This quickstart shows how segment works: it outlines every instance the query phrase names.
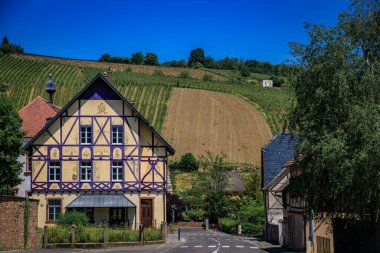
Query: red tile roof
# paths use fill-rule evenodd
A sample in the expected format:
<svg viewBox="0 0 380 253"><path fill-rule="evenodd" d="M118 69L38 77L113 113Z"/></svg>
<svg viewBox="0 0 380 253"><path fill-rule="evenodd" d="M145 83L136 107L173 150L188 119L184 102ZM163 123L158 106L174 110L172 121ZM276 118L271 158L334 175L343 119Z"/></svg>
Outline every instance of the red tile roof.
<svg viewBox="0 0 380 253"><path fill-rule="evenodd" d="M19 116L23 121L21 129L27 133L24 137L29 138L33 137L44 127L46 123L46 119L54 117L61 108L61 107L54 105L50 106L46 100L39 96L33 100L19 111Z"/></svg>

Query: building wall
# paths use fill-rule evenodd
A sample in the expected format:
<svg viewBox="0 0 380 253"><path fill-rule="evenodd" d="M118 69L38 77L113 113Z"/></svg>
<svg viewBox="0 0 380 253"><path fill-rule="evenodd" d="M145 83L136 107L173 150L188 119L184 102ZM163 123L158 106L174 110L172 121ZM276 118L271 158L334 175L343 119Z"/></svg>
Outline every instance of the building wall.
<svg viewBox="0 0 380 253"><path fill-rule="evenodd" d="M25 199L23 198L7 196L0 196L0 222L1 226L0 239L0 249L24 249L24 213ZM38 201L30 199L29 202L29 213L27 249L36 248L37 244L37 231L38 209Z"/></svg>
<svg viewBox="0 0 380 253"><path fill-rule="evenodd" d="M153 224L160 224L165 221L165 211L166 206L164 202L165 200L165 192L150 192L152 193L144 192L139 193L125 193L124 196L128 198L130 201L136 205L136 216L133 208L128 208L128 219L133 223L137 223L138 226L141 223L140 218L140 198L149 198L153 199ZM48 193L46 194L33 194L32 197L34 199L39 200L38 211L38 227L42 228L46 225L51 226L55 224L51 222L46 222L47 218L47 209L48 201L52 199L57 199L61 200L61 213L64 213L68 210L65 208L81 194L70 194L60 193L58 194ZM102 223L106 220L109 221L109 212L108 208L94 208L94 219L95 223Z"/></svg>

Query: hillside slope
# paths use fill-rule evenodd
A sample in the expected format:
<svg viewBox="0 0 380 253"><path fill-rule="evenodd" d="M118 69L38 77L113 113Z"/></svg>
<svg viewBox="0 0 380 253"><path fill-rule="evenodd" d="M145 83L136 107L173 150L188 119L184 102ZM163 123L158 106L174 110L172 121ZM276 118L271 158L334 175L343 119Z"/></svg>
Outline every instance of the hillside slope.
<svg viewBox="0 0 380 253"><path fill-rule="evenodd" d="M181 155L191 152L198 156L208 150L216 154L222 152L227 155L227 160L234 163L259 163L261 156L260 151L262 146L268 142L272 136L271 130L262 115L262 113L244 99L225 93L191 89L174 88L170 97L167 116L164 126L163 134L176 149L176 153L175 158L179 159Z"/></svg>

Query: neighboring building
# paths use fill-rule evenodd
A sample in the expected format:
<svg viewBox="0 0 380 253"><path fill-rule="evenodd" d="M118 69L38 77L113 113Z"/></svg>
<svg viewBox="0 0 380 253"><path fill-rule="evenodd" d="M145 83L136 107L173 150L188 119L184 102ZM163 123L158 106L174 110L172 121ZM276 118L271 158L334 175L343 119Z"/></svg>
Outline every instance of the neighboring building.
<svg viewBox="0 0 380 253"><path fill-rule="evenodd" d="M273 87L273 80L261 80L260 83L261 86L264 87Z"/></svg>
<svg viewBox="0 0 380 253"><path fill-rule="evenodd" d="M41 97L38 96L19 111L19 116L22 120L22 125L21 130L25 132L23 139L23 147L28 142L45 126L47 121L56 115L61 108L57 106L52 104L52 101L47 101ZM13 195L20 197L25 197L30 190L30 169L26 155L23 155L18 158L18 161L24 164L23 169L20 175L22 182L17 186L12 188Z"/></svg>
<svg viewBox="0 0 380 253"><path fill-rule="evenodd" d="M305 210L305 200L301 198L292 196L289 192L287 186L282 188L283 196L283 220L281 223L283 239L282 246L299 251L306 251L307 253L316 252L327 253L334 252L334 244L332 227L332 223L330 218L324 214L320 220L307 218L307 214ZM289 178L297 176L299 172L291 167L292 162L288 162L284 168ZM313 226L310 228L310 223ZM288 183L284 184L288 186ZM311 239L313 237L313 242ZM310 236L312 232L312 236Z"/></svg>
<svg viewBox="0 0 380 253"><path fill-rule="evenodd" d="M87 213L94 223L123 224L135 228L140 224L147 226L153 226L164 221L166 216L167 167L167 159L169 155L173 155L175 151L136 109L133 105L124 98L110 83L110 75L106 78L99 74L90 82L72 99L26 144L25 148L28 153L28 161L31 174L30 193L33 199L39 199L38 226L42 227L46 224L54 223L59 214L71 209L76 209Z"/></svg>
<svg viewBox="0 0 380 253"><path fill-rule="evenodd" d="M282 195L281 188L287 179L287 174L282 171L285 164L290 160L294 158L295 152L296 137L293 134L279 133L267 144L262 149L262 162L261 166L262 170L262 187L264 195L265 213L265 240L280 244L282 241L282 233L281 228L278 223L283 220L283 214Z"/></svg>

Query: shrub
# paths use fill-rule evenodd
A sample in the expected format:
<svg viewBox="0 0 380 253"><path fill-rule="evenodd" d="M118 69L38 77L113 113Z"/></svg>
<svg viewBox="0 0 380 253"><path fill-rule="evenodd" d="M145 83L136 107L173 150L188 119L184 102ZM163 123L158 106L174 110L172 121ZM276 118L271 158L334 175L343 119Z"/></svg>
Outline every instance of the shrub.
<svg viewBox="0 0 380 253"><path fill-rule="evenodd" d="M147 241L153 241L160 240L162 239L161 232L161 231L157 229L147 228L148 229L144 229L144 240Z"/></svg>
<svg viewBox="0 0 380 253"><path fill-rule="evenodd" d="M135 242L139 240L139 231L137 230L116 229L110 229L107 229L107 237L109 242ZM145 231L149 229L144 230Z"/></svg>
<svg viewBox="0 0 380 253"><path fill-rule="evenodd" d="M276 87L281 87L284 83L285 85L286 81L285 78L281 77L272 76L271 78L273 81L273 86Z"/></svg>
<svg viewBox="0 0 380 253"><path fill-rule="evenodd" d="M87 215L84 213L74 210L73 211L69 211L65 213L60 215L58 218L58 224L63 225L86 225L89 223L89 219Z"/></svg>
<svg viewBox="0 0 380 253"><path fill-rule="evenodd" d="M194 156L192 153L186 153L181 157L179 163L176 165L180 168L183 169L198 170L199 166L199 162Z"/></svg>
<svg viewBox="0 0 380 253"><path fill-rule="evenodd" d="M187 71L181 71L179 75L180 79L181 78L187 79L190 78L190 73Z"/></svg>
<svg viewBox="0 0 380 253"><path fill-rule="evenodd" d="M102 233L103 229L102 227L90 226L91 227L78 226L76 230L76 241L80 243L99 243L103 241L103 235Z"/></svg>
<svg viewBox="0 0 380 253"><path fill-rule="evenodd" d="M240 68L240 73L242 77L248 77L250 76L250 72L249 68L244 65Z"/></svg>
<svg viewBox="0 0 380 253"><path fill-rule="evenodd" d="M155 69L152 75L152 76L161 77L165 76L163 72L161 70L157 69Z"/></svg>
<svg viewBox="0 0 380 253"><path fill-rule="evenodd" d="M49 227L48 230L48 243L68 243L70 242L71 232L71 228L68 226L63 226L57 225L59 226Z"/></svg>
<svg viewBox="0 0 380 253"><path fill-rule="evenodd" d="M182 212L180 216L181 220L186 222L190 221L190 219L187 213L183 212Z"/></svg>
<svg viewBox="0 0 380 253"><path fill-rule="evenodd" d="M209 74L204 74L202 78L203 81L212 81L212 76Z"/></svg>
<svg viewBox="0 0 380 253"><path fill-rule="evenodd" d="M192 209L187 212L187 214L190 220L195 221L203 221L205 217L205 212L206 214L205 210L198 208L196 209Z"/></svg>
<svg viewBox="0 0 380 253"><path fill-rule="evenodd" d="M133 71L131 67L127 67L125 70L125 72L132 72Z"/></svg>
<svg viewBox="0 0 380 253"><path fill-rule="evenodd" d="M237 231L237 224L238 224L236 220L226 217L224 218L220 218L219 221L219 225L220 225L223 232L230 233L236 233Z"/></svg>

